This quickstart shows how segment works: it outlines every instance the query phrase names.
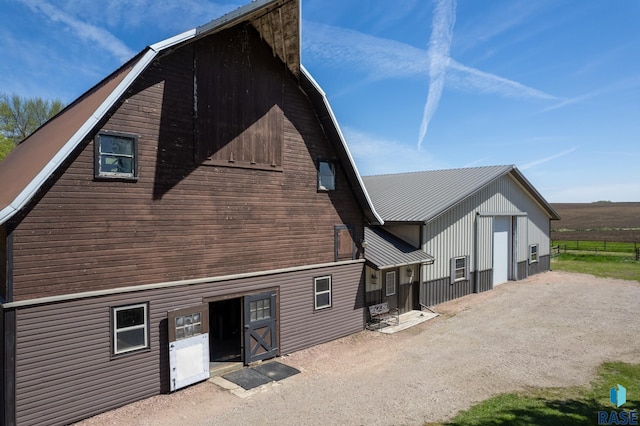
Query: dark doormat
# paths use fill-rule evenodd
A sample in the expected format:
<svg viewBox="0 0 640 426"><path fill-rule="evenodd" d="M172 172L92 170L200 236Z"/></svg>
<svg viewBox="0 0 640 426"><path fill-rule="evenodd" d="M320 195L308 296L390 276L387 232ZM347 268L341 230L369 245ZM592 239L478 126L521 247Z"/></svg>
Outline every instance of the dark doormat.
<svg viewBox="0 0 640 426"><path fill-rule="evenodd" d="M278 381L299 373L300 371L292 367L273 361L248 368L244 368L221 376L225 379L238 385L247 390L266 384L273 381Z"/></svg>
<svg viewBox="0 0 640 426"><path fill-rule="evenodd" d="M253 369L262 374L270 378L275 381L279 381L294 375L300 373L300 371L294 368L276 361L262 364L253 367Z"/></svg>

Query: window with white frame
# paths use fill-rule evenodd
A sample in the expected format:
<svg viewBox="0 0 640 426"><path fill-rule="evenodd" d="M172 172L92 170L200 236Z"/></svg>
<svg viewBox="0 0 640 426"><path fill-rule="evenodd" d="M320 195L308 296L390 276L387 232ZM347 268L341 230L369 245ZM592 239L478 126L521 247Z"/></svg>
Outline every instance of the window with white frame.
<svg viewBox="0 0 640 426"><path fill-rule="evenodd" d="M148 303L142 303L138 304L112 308L113 349L113 355L149 348L149 320Z"/></svg>
<svg viewBox="0 0 640 426"><path fill-rule="evenodd" d="M389 271L391 272L386 272L385 277L385 292L386 296L390 296L396 294L396 272L394 271Z"/></svg>
<svg viewBox="0 0 640 426"><path fill-rule="evenodd" d="M97 135L95 141L95 176L102 178L123 178L128 179L137 177L137 137L133 135L128 135L109 132L102 132Z"/></svg>
<svg viewBox="0 0 640 426"><path fill-rule="evenodd" d="M469 280L469 256L461 256L457 257L451 258L450 272L451 274L450 281L452 284L458 281Z"/></svg>
<svg viewBox="0 0 640 426"><path fill-rule="evenodd" d="M314 309L317 310L332 307L332 276L325 276L321 277L314 278Z"/></svg>
<svg viewBox="0 0 640 426"><path fill-rule="evenodd" d="M334 163L329 161L319 160L318 163L318 190L325 191L330 191L335 190L335 184L336 168Z"/></svg>
<svg viewBox="0 0 640 426"><path fill-rule="evenodd" d="M529 257L529 261L530 263L534 263L538 262L538 244L534 244L529 246L530 253Z"/></svg>

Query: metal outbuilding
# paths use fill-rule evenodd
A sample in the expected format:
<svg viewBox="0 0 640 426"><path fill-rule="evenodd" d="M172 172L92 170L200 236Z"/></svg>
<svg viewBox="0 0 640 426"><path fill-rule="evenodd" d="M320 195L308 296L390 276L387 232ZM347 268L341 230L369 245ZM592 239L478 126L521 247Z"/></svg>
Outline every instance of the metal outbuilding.
<svg viewBox="0 0 640 426"><path fill-rule="evenodd" d="M363 177L367 191L384 222L384 230L434 258L432 265L422 267L419 276L419 304L429 306L474 292L486 291L506 281L518 280L550 268L549 244L550 220L558 220L560 216L514 165L428 171ZM376 287L368 285L367 292L376 291Z"/></svg>

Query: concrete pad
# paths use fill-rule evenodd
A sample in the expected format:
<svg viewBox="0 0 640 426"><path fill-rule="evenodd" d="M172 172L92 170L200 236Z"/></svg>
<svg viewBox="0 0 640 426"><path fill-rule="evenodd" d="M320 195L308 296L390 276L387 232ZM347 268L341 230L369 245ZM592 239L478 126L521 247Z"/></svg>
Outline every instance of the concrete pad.
<svg viewBox="0 0 640 426"><path fill-rule="evenodd" d="M427 311L421 311L413 310L400 315L400 320L398 325L389 326L383 327L377 330L382 333L388 334L392 334L409 328L434 318L438 316L438 314L433 312Z"/></svg>

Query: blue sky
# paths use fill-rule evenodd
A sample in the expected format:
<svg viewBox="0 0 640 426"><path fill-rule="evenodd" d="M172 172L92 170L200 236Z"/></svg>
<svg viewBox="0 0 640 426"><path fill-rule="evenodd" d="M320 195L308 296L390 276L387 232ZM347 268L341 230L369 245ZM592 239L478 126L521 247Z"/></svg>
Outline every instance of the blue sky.
<svg viewBox="0 0 640 426"><path fill-rule="evenodd" d="M549 202L640 201L640 24L640 1L551 0L302 0L302 61L326 93L362 175L506 164L515 164ZM247 2L227 3L199 0L0 0L0 92L71 102L144 47L207 22Z"/></svg>

